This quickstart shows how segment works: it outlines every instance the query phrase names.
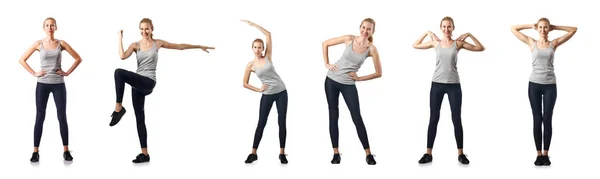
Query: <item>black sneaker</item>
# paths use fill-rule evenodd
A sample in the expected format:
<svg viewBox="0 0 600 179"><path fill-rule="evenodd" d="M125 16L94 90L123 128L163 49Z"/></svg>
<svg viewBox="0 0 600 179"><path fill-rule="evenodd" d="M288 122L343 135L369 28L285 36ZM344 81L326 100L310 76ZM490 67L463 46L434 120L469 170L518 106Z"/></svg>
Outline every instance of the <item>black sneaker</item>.
<svg viewBox="0 0 600 179"><path fill-rule="evenodd" d="M538 166L542 166L544 161L544 156L537 156L536 161L535 159L534 165Z"/></svg>
<svg viewBox="0 0 600 179"><path fill-rule="evenodd" d="M423 164L432 162L432 155L428 154L424 154L420 160L419 161L418 160L419 164Z"/></svg>
<svg viewBox="0 0 600 179"><path fill-rule="evenodd" d="M376 165L376 162L374 158L374 155L371 154L366 156L366 161L368 165Z"/></svg>
<svg viewBox="0 0 600 179"><path fill-rule="evenodd" d="M332 164L340 164L341 160L341 158L340 154L334 154L333 159L331 161Z"/></svg>
<svg viewBox="0 0 600 179"><path fill-rule="evenodd" d="M63 154L63 156L64 160L68 161L72 161L73 159L72 155L71 155L70 151L65 151Z"/></svg>
<svg viewBox="0 0 600 179"><path fill-rule="evenodd" d="M287 164L288 162L287 157L286 159L286 154L281 154L279 155L279 159L282 165L283 164Z"/></svg>
<svg viewBox="0 0 600 179"><path fill-rule="evenodd" d="M38 162L39 160L39 153L37 152L33 152L31 159L30 157L30 162Z"/></svg>
<svg viewBox="0 0 600 179"><path fill-rule="evenodd" d="M543 160L542 160L541 164L547 166L551 165L551 163L549 159L549 156L543 156Z"/></svg>
<svg viewBox="0 0 600 179"><path fill-rule="evenodd" d="M112 115L111 116L112 118L110 122L109 126L113 126L117 124L119 122L126 112L126 110L123 106L122 108L119 112L113 111Z"/></svg>
<svg viewBox="0 0 600 179"><path fill-rule="evenodd" d="M246 160L245 159L245 163L249 163L248 164L253 162L257 160L258 160L258 158L257 154L249 154Z"/></svg>
<svg viewBox="0 0 600 179"><path fill-rule="evenodd" d="M134 160L131 161L134 163L140 163L149 162L150 160L150 156L148 155L146 155L142 153L138 154Z"/></svg>
<svg viewBox="0 0 600 179"><path fill-rule="evenodd" d="M462 154L460 156L459 154L458 160L461 164L465 164L465 165L470 163L471 162L467 159L466 155Z"/></svg>

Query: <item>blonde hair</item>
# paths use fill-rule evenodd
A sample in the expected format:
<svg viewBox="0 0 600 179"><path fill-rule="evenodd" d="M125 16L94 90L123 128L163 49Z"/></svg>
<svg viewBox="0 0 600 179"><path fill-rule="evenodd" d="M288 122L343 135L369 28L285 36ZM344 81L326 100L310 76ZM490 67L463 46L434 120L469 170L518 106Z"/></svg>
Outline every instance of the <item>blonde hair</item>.
<svg viewBox="0 0 600 179"><path fill-rule="evenodd" d="M56 26L56 21L53 17L49 17L45 19L44 22L44 23L49 20L52 20Z"/></svg>
<svg viewBox="0 0 600 179"><path fill-rule="evenodd" d="M537 30L537 26L538 26L540 22L547 22L550 26L550 22L549 19L548 19L544 17L541 18L537 21L535 29L536 28Z"/></svg>
<svg viewBox="0 0 600 179"><path fill-rule="evenodd" d="M450 21L451 22L453 27L455 26L454 23L454 22L453 18L452 18L448 16L444 17L440 22L440 28L442 25L443 21Z"/></svg>

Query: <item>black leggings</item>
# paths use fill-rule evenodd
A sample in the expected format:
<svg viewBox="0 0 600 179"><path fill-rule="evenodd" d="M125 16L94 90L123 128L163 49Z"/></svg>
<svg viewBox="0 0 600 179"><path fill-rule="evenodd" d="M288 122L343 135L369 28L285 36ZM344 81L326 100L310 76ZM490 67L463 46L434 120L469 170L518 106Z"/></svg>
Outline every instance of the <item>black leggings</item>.
<svg viewBox="0 0 600 179"><path fill-rule="evenodd" d="M339 148L339 131L338 127L339 111L338 105L339 103L339 96L340 92L341 92L349 110L351 114L351 117L354 123L360 140L364 149L369 149L369 143L365 125L364 125L362 117L360 112L360 108L358 94L357 89L355 85L349 85L338 83L327 77L325 81L325 93L326 93L329 111L329 125L330 135L332 143L333 148Z"/></svg>
<svg viewBox="0 0 600 179"><path fill-rule="evenodd" d="M275 101L278 114L279 136L280 144L280 148L285 148L286 138L286 117L287 113L288 97L287 90L282 91L276 94L266 95L263 94L260 101L259 118L258 124L255 133L253 147L255 149L257 149L261 140L265 126L266 126L267 120L273 104Z"/></svg>
<svg viewBox="0 0 600 179"><path fill-rule="evenodd" d="M153 79L143 76L133 72L122 69L116 69L114 75L115 79L116 95L117 97L116 102L122 104L125 87L125 83L129 84L132 88L132 98L136 119L138 135L140 142L141 148L147 148L147 132L145 122L144 106L145 100L145 96L151 94L154 87L156 83Z"/></svg>
<svg viewBox="0 0 600 179"><path fill-rule="evenodd" d="M441 107L443 100L445 94L448 94L448 99L450 104L452 120L454 128L455 137L458 149L463 149L463 130L461 120L462 91L459 83L449 84L432 82L430 93L430 119L428 129L427 144L427 148L433 148L434 143L437 131L437 127L440 117L440 113Z"/></svg>
<svg viewBox="0 0 600 179"><path fill-rule="evenodd" d="M47 103L49 99L50 94L52 92L55 103L57 111L57 115L59 123L61 136L63 145L66 146L68 145L68 127L66 115L66 101L67 96L65 84L64 83L56 84L46 84L37 82L36 91L36 120L34 130L34 147L39 147L41 139L46 112Z"/></svg>
<svg viewBox="0 0 600 179"><path fill-rule="evenodd" d="M534 139L536 147L538 151L542 149L542 124L543 126L543 144L544 142L543 150L549 150L552 134L552 116L557 96L557 88L556 84L541 84L529 82L528 94L532 111L534 122L533 130L534 132Z"/></svg>

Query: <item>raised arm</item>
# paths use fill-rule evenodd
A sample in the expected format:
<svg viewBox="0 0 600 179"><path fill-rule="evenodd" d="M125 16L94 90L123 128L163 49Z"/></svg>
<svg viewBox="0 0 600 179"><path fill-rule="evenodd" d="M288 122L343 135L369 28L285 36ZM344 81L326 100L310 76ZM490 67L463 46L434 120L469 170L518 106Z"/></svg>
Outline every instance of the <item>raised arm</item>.
<svg viewBox="0 0 600 179"><path fill-rule="evenodd" d="M266 85L263 84L262 88L257 88L249 84L250 75L252 71L253 66L253 62L249 62L246 67L243 80L243 87L251 90L257 92L261 92L265 90L266 89Z"/></svg>
<svg viewBox="0 0 600 179"><path fill-rule="evenodd" d="M38 50L39 44L40 46L40 41L36 41L35 43L31 45L21 57L19 60L19 63L31 74L36 77L42 76L46 75L44 71L36 72L29 66L27 62L26 62L35 51Z"/></svg>
<svg viewBox="0 0 600 179"><path fill-rule="evenodd" d="M63 73L61 72L59 75L67 76L71 74L78 66L82 61L81 57L79 55L67 42L63 41L61 41L61 46L73 57L75 61L68 71Z"/></svg>
<svg viewBox="0 0 600 179"><path fill-rule="evenodd" d="M535 25L527 24L523 24L525 25L516 25L511 27L511 30L514 35L521 41L524 43L526 43L531 49L534 41L531 37L529 37L527 36L521 32L519 31L525 29L530 29L535 27Z"/></svg>
<svg viewBox="0 0 600 179"><path fill-rule="evenodd" d="M119 33L119 56L121 60L124 60L130 57L136 48L135 49L136 45L137 44L133 43L128 47L127 51L124 50L123 45L122 39L123 35L123 30L120 30Z"/></svg>
<svg viewBox="0 0 600 179"><path fill-rule="evenodd" d="M271 33L267 30L263 28L263 27L252 22L247 20L242 20L242 21L247 23L252 26L256 27L258 29L266 36L266 40L265 55L266 57L267 55L268 59L272 61L271 55L272 53L272 46Z"/></svg>
<svg viewBox="0 0 600 179"><path fill-rule="evenodd" d="M322 45L323 56L325 65L329 70L337 70L337 68L333 65L330 64L329 60L328 51L328 47L331 46L337 45L343 43L344 43L347 45L352 42L353 36L351 35L345 35L343 36L337 37L329 39L323 42Z"/></svg>
<svg viewBox="0 0 600 179"><path fill-rule="evenodd" d="M427 49L435 47L436 44L439 40L437 36L433 33L431 31L427 31L427 32L420 36L413 44L413 48L418 49ZM422 41L429 35L432 39L433 40L423 43Z"/></svg>
<svg viewBox="0 0 600 179"><path fill-rule="evenodd" d="M156 40L158 48L163 47L169 49L185 50L188 49L195 49L199 48L208 53L209 53L208 49L214 49L216 48L207 46L199 45L195 45L180 43L182 44L177 44L168 42L163 40L158 39Z"/></svg>
<svg viewBox="0 0 600 179"><path fill-rule="evenodd" d="M457 45L459 46L459 50L461 48L467 49L466 50L479 52L480 51L484 51L485 49L485 47L470 33L466 33L458 38L457 41L458 42ZM475 45L469 43L465 41L465 40L470 37L472 39L475 44Z"/></svg>
<svg viewBox="0 0 600 179"><path fill-rule="evenodd" d="M377 48L373 45L372 44L369 52L369 56L373 57L372 58L375 70L375 72L369 75L358 77L355 72L349 75L356 81L365 81L374 79L379 78L382 76L382 69L378 52Z"/></svg>
<svg viewBox="0 0 600 179"><path fill-rule="evenodd" d="M554 40L553 41L555 48L561 45L566 42L576 33L577 29L577 27L563 26L558 26L552 25L551 28L551 30L560 30L567 31L567 34L564 35Z"/></svg>

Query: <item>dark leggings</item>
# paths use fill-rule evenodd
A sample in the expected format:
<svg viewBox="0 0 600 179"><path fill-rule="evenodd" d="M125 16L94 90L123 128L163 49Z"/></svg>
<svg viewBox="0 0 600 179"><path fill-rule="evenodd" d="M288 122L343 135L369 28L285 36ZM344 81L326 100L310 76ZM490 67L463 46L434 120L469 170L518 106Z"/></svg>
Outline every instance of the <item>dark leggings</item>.
<svg viewBox="0 0 600 179"><path fill-rule="evenodd" d="M280 148L285 148L286 138L286 117L287 113L288 97L287 90L282 91L276 94L266 95L263 94L260 101L259 118L258 124L255 133L253 147L255 149L257 149L261 140L265 126L266 126L267 120L273 104L275 101L278 114L279 136L280 144Z"/></svg>
<svg viewBox="0 0 600 179"><path fill-rule="evenodd" d="M528 94L532 111L534 122L533 130L534 132L534 139L536 147L538 151L542 149L542 137L543 139L543 150L549 150L552 134L552 116L557 96L557 88L556 84L541 84L529 82ZM543 126L543 138L542 135L542 124Z"/></svg>
<svg viewBox="0 0 600 179"><path fill-rule="evenodd" d="M36 120L34 130L34 147L39 147L41 139L46 112L47 103L49 99L50 94L52 92L55 103L57 111L57 115L59 123L61 136L63 145L66 146L68 145L68 127L66 115L66 88L64 83L56 84L46 84L37 82L36 91Z"/></svg>
<svg viewBox="0 0 600 179"><path fill-rule="evenodd" d="M430 119L428 129L427 144L427 148L433 148L434 143L437 131L437 127L440 117L440 113L441 107L443 100L445 94L448 94L448 99L450 104L452 120L454 128L455 137L458 149L463 149L463 130L461 120L462 91L459 83L449 84L432 82L430 93Z"/></svg>
<svg viewBox="0 0 600 179"><path fill-rule="evenodd" d="M351 117L354 123L360 140L364 149L369 149L369 143L365 125L364 125L360 111L359 99L357 89L355 85L348 85L339 83L334 81L327 77L325 81L325 91L327 99L329 112L329 125L330 135L332 143L333 148L339 148L339 131L338 127L339 111L338 104L339 106L339 94L341 93L348 107L351 114Z"/></svg>
<svg viewBox="0 0 600 179"><path fill-rule="evenodd" d="M151 94L154 87L156 83L153 79L143 76L133 72L122 69L116 69L114 74L117 99L116 100L117 103L122 103L125 87L125 83L129 84L132 88L132 98L136 119L138 135L140 142L141 148L147 148L147 132L145 122L144 106L145 100L145 96Z"/></svg>

